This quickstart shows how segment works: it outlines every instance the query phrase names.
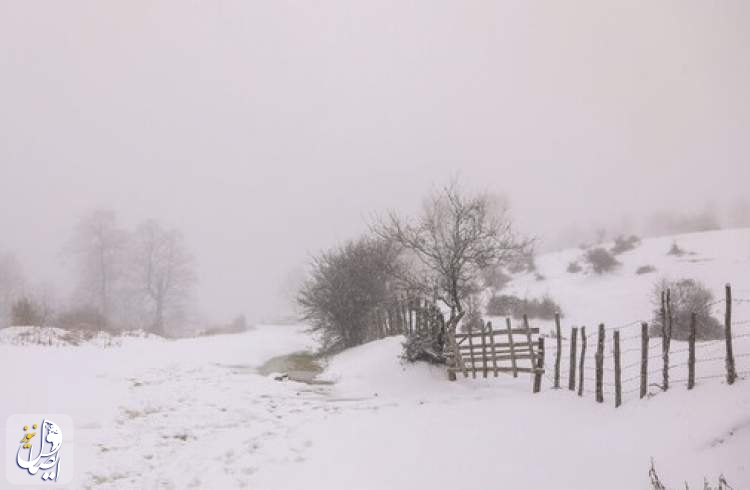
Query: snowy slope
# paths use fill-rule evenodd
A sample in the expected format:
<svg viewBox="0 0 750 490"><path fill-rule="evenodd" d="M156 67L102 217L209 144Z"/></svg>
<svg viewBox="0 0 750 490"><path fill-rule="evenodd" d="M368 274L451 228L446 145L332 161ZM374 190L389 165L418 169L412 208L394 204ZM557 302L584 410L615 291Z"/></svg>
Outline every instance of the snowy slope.
<svg viewBox="0 0 750 490"><path fill-rule="evenodd" d="M648 320L652 317L651 292L656 281L665 277L670 279L691 278L704 282L715 294L718 300L723 298L725 283L731 283L736 297L750 297L750 229L732 229L642 240L640 247L616 256L621 265L613 272L599 275L589 271L576 274L565 272L569 263L575 261L582 265L583 250L573 249L542 255L537 258L537 270L546 279L539 281L531 273L515 278L502 293L514 294L523 297L540 297L547 293L561 305L566 324L593 327L601 323L614 327L636 320ZM689 253L680 257L666 255L674 241ZM644 265L653 265L656 269L655 273L638 275L635 270ZM610 248L612 244L608 242L605 247Z"/></svg>
<svg viewBox="0 0 750 490"><path fill-rule="evenodd" d="M617 409L580 399L566 391L547 390L532 396L528 378L477 379L446 383L444 370L418 365L402 365L399 359L400 337L373 342L336 357L329 367L329 375L340 380L335 393L340 399L338 414L322 424L308 424L295 434L295 439L311 441L305 460L288 472L259 472L258 488L384 489L449 488L473 489L500 488L525 489L649 489L647 473L652 456L663 480L673 488L683 488L682 481L691 482L691 488L701 488L704 476L715 482L721 472L738 489L750 488L750 382L744 380L731 388L719 383L704 384L691 393L678 389L656 398L637 401Z"/></svg>
<svg viewBox="0 0 750 490"><path fill-rule="evenodd" d="M730 388L720 378L701 380L691 393L681 385L643 400L631 395L618 410L610 403L597 405L589 394L582 399L566 390L554 391L546 378L541 394L532 395L529 377L447 381L443 368L401 364L399 337L384 339L345 352L331 359L323 377L336 382L333 386L278 382L257 373L257 367L274 356L311 348L316 344L300 326L263 326L248 333L172 341L155 338L123 338L111 343L96 341L74 346L61 343L13 345L19 331L0 332L0 420L14 413L69 413L76 425L76 476L72 488L136 488L373 489L458 488L569 489L648 489L647 472L652 456L668 488L683 488L683 480L700 489L705 476L714 482L722 472L735 489L750 489L750 380L742 378ZM613 327L650 316L648 291L660 275L701 278L720 294L724 282L732 282L737 296L750 297L750 229L678 236L680 246L696 254L679 258L665 256L673 238L646 240L640 248L620 256L623 266L616 273L604 276L567 274L564 269L581 251L572 250L539 257L538 266L546 281L537 281L530 276L516 278L508 290L533 296L549 293L565 308L564 326L603 323ZM647 263L658 267L658 274L635 276L634 269ZM750 318L750 310L737 307L736 319ZM750 352L750 346L737 343L737 351ZM41 332L40 337L56 338L57 332ZM722 361L707 365L721 372Z"/></svg>

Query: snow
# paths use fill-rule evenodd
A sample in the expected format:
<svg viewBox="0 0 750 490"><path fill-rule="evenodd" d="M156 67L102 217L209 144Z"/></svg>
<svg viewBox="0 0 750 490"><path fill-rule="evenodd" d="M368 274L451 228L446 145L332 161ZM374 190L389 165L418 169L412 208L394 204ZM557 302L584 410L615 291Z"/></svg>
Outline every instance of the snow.
<svg viewBox="0 0 750 490"><path fill-rule="evenodd" d="M0 419L15 413L66 413L76 423L76 475L72 488L199 488L316 489L515 488L649 489L647 473L652 457L662 479L672 488L683 488L683 480L700 489L705 476L714 483L722 473L735 489L750 488L750 378L728 387L721 378L701 380L691 393L678 383L666 394L652 387L653 396L641 400L630 394L622 407L595 403L591 394L581 398L566 390L551 390L548 378L541 393L531 394L531 381L527 376L447 381L444 369L421 364L405 365L400 358L402 337L385 338L344 352L330 359L322 377L335 385L310 385L261 375L256 369L271 357L316 347L303 326L263 326L243 334L173 340L144 336L93 339L76 346L52 340L65 337L55 330L40 331L41 344L17 342L29 329L0 330ZM605 323L613 327L651 316L648 292L660 276L700 278L720 295L725 282L732 282L736 297L750 297L750 230L729 230L676 237L680 246L695 253L678 258L665 255L674 238L647 240L639 248L618 257L624 265L611 275L567 274L565 268L582 251L570 250L539 257L538 268L547 280L537 281L530 275L515 279L508 290L532 296L550 293L565 311L564 326ZM634 270L645 263L658 267L658 273L638 277ZM722 361L704 364L697 373L721 372ZM750 307L737 305L736 320L750 319ZM735 351L750 353L750 343L736 343ZM738 358L741 370L750 369L750 358ZM623 327L623 337L629 336L633 327Z"/></svg>

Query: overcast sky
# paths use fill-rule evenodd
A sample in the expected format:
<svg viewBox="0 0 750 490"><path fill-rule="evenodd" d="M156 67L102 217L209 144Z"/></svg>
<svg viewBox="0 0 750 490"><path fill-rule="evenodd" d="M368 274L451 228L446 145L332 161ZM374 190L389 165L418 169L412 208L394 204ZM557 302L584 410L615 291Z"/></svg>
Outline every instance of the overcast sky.
<svg viewBox="0 0 750 490"><path fill-rule="evenodd" d="M544 239L571 225L585 226L664 209L699 208L710 202L721 210L747 196L750 179L750 1L607 2L593 1L382 1L355 2L209 1L37 2L0 0L0 251L15 251L31 278L65 285L59 252L78 216L99 207L115 209L127 227L151 216L183 230L199 264L201 309L221 320L243 311L252 317L276 312L278 288L288 271L319 250L363 231L365 218L385 209L414 210L425 192L457 175L465 185L509 195L518 225Z"/></svg>

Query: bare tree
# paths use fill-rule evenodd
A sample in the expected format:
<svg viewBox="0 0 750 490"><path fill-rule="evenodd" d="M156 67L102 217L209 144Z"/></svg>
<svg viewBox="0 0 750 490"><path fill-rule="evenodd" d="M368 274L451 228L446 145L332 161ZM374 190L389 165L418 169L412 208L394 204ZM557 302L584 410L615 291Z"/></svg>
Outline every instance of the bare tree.
<svg viewBox="0 0 750 490"><path fill-rule="evenodd" d="M398 244L415 258L418 266L412 269L408 276L402 278L409 289L438 300L450 309L450 317L445 327L453 333L464 314L467 298L479 289L483 271L506 263L527 248L531 241L519 239L515 233L506 206L486 194L465 195L457 185L453 183L438 191L432 193L425 202L421 215L413 220L403 219L392 213L373 227L376 234Z"/></svg>
<svg viewBox="0 0 750 490"><path fill-rule="evenodd" d="M196 278L193 258L187 251L182 234L178 231L165 229L158 222L151 220L139 226L134 234L132 244L132 264L130 281L136 297L140 299L146 314L150 317L149 326L154 332L165 335L167 320L184 314Z"/></svg>
<svg viewBox="0 0 750 490"><path fill-rule="evenodd" d="M123 275L123 258L126 247L127 233L118 227L115 213L107 210L96 210L81 218L76 226L71 240L68 246L68 251L76 257L79 280L78 295L83 303L97 308L105 321L109 321L112 311L113 296Z"/></svg>

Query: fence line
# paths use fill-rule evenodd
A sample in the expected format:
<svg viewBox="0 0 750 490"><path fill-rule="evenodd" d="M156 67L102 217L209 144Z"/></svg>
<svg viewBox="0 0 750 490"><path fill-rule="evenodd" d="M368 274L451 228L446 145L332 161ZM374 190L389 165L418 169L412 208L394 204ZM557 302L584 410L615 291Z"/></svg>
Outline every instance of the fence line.
<svg viewBox="0 0 750 490"><path fill-rule="evenodd" d="M741 329L732 332L733 328L750 324L750 319L732 318L732 305L750 303L748 298L733 298L731 286L727 283L723 299L710 302L708 307L724 304L723 339L696 340L696 314L692 315L685 347L672 349L671 344L674 339L672 329L674 319L669 291L665 291L661 318L655 319L662 325L661 332L655 332L653 325L639 320L623 323L616 327L599 326L599 335L595 337L593 366L586 362L587 353L583 344L579 351L577 345L577 334L580 329L584 342L585 328L571 328L568 338L562 334L557 326L552 337L557 337L549 348L556 350L551 357L555 359L553 376L544 376L549 380L557 380L561 372L570 371L568 389L574 392L577 387L579 396L593 394L598 402L604 402L603 397L614 398L614 406L619 406L624 398L640 391L640 398L650 395L649 388L655 387L662 391L670 390L670 381L674 385L686 384L688 389L692 389L697 381L724 378L730 386L737 378L750 375L750 350L750 330ZM638 334L620 335L621 331L628 331L638 325L642 326ZM680 376L670 380L672 372L686 373L687 377ZM637 339L641 345L633 345ZM576 376L576 366L579 370Z"/></svg>

